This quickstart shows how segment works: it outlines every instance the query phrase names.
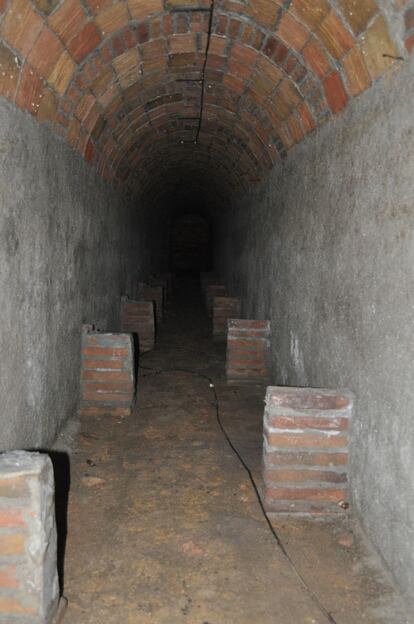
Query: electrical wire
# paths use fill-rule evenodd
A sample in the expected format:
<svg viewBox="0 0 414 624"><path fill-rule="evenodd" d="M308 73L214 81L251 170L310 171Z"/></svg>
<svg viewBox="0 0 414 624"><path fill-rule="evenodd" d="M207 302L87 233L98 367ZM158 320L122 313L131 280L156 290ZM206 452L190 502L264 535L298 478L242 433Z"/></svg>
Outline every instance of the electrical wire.
<svg viewBox="0 0 414 624"><path fill-rule="evenodd" d="M207 36L207 40L205 52L205 56L201 76L201 83L202 81L201 90L200 106L199 117L199 121L196 136L195 143L198 144L200 134L202 126L204 110L205 90L206 86L205 83L205 79L208 61L209 52L210 48L212 32L215 3L215 0L211 0L210 8L210 12Z"/></svg>
<svg viewBox="0 0 414 624"><path fill-rule="evenodd" d="M327 619L332 624L338 624L332 615L322 603L317 596L311 589L291 558L282 541L272 524L266 512L259 490L252 472L245 460L233 443L222 422L218 394L213 380L207 375L197 370L191 370L183 368L168 368L168 369L148 367L139 365L140 369L152 371L152 374L142 376L146 377L177 372L196 376L208 382L214 397L214 401L212 404L215 410L217 424L223 435L227 443L241 464L248 476L266 524L282 554L304 589L318 609Z"/></svg>

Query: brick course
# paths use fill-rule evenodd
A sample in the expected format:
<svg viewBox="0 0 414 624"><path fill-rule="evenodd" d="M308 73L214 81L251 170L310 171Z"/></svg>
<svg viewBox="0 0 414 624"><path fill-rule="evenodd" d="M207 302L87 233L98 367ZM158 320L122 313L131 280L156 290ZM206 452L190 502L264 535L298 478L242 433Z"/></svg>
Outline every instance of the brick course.
<svg viewBox="0 0 414 624"><path fill-rule="evenodd" d="M323 389L276 387L269 387L267 391L264 419L263 472L264 486L264 504L267 511L286 514L327 515L342 513L349 505L348 481L349 425L352 413L353 399L351 394Z"/></svg>
<svg viewBox="0 0 414 624"><path fill-rule="evenodd" d="M126 416L131 413L135 399L135 374L133 338L131 334L87 332L82 335L81 387L80 410L81 415L101 415L110 414L120 416Z"/></svg>
<svg viewBox="0 0 414 624"><path fill-rule="evenodd" d="M226 374L228 383L256 383L265 384L269 382L270 378L270 336L271 334L269 321L230 319L227 325L227 343L226 366Z"/></svg>
<svg viewBox="0 0 414 624"><path fill-rule="evenodd" d="M134 333L138 335L139 343L139 349L140 353L144 353L153 350L155 345L155 322L154 303L151 301L133 301L124 297L121 301L121 331L130 333Z"/></svg>
<svg viewBox="0 0 414 624"><path fill-rule="evenodd" d="M54 503L54 482L53 469L50 458L44 454L16 451L0 454L0 623L52 624L59 607L59 586L57 568L57 539Z"/></svg>

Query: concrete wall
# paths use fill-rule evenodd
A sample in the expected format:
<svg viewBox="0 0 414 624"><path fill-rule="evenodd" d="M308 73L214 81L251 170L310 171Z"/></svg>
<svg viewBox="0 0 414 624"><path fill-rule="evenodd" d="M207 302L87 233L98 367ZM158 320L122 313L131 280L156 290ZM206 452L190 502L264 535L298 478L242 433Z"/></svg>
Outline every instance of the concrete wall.
<svg viewBox="0 0 414 624"><path fill-rule="evenodd" d="M290 152L286 162L276 168L268 180L249 196L233 204L222 232L222 250L217 265L225 267L224 274L232 294L242 294L245 315L255 318L271 317L273 330L273 381L278 384L351 389L357 398L352 441L352 485L355 510L369 536L406 594L414 600L414 419L414 383L413 333L414 323L414 196L413 191L414 169L414 65L411 61L394 77L387 77L353 103L337 121L328 125Z"/></svg>
<svg viewBox="0 0 414 624"><path fill-rule="evenodd" d="M131 294L138 279L145 277L149 269L148 258L143 252L145 228L139 221L137 206L99 179L93 170L47 129L38 125L30 116L15 110L4 101L0 101L0 426L0 450L47 446L53 439L64 420L76 413L78 397L81 322L94 322L103 329L118 329L119 299L126 290Z"/></svg>

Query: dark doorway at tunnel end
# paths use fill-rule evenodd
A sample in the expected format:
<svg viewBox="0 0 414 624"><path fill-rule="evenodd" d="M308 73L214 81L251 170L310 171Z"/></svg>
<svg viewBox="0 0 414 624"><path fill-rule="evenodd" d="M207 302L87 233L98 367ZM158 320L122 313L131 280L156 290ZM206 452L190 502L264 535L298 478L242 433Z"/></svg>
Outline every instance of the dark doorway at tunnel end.
<svg viewBox="0 0 414 624"><path fill-rule="evenodd" d="M211 270L212 262L212 236L210 224L206 219L199 215L193 214L186 214L176 218L172 225L170 237L170 267L172 271L178 275L197 276L200 272Z"/></svg>

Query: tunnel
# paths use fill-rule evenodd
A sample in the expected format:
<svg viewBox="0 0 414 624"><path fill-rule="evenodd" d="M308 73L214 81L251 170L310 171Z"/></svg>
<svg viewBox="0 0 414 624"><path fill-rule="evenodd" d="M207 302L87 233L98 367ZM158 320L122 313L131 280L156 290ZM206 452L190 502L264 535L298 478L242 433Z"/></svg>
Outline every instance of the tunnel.
<svg viewBox="0 0 414 624"><path fill-rule="evenodd" d="M414 593L413 246L414 0L0 0L0 398L0 451L48 452L55 464L61 590L68 598L66 622L233 624L275 623L413 623ZM340 515L323 523L308 517L265 513L261 487L263 411L270 409L272 388L325 389L354 397L349 430L349 496ZM121 333L121 301L137 301L143 288L157 288L166 274L173 285L163 321L155 320L155 346L148 354L135 342L136 403L132 416L79 416L85 331ZM225 383L226 345L213 341L199 280L207 275L240 305L236 319L268 324L268 377L266 383L234 386ZM14 581L7 576L18 555L8 550L19 528L4 523L0 468L0 622L50 622L30 616L29 590L13 602ZM304 468L294 465L284 471L279 493ZM320 493L306 480L305 486L318 501Z"/></svg>

